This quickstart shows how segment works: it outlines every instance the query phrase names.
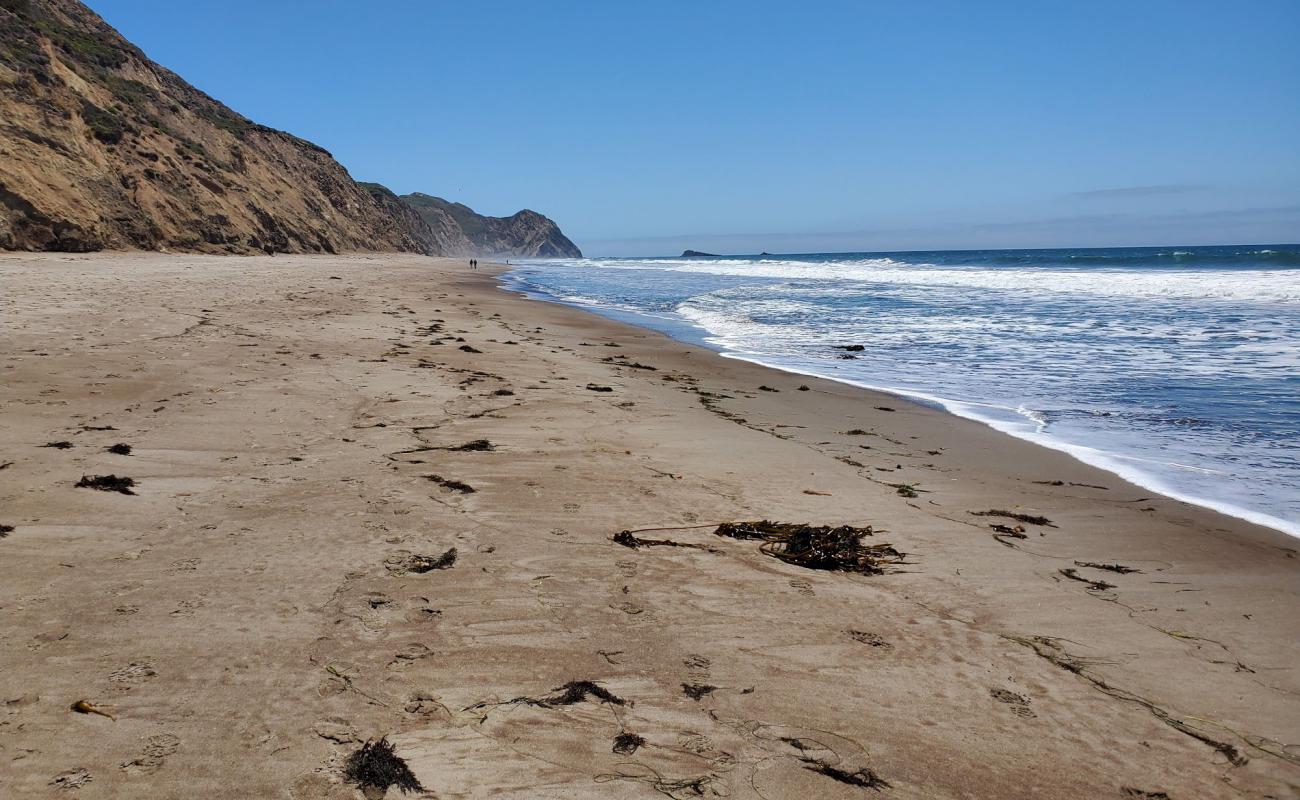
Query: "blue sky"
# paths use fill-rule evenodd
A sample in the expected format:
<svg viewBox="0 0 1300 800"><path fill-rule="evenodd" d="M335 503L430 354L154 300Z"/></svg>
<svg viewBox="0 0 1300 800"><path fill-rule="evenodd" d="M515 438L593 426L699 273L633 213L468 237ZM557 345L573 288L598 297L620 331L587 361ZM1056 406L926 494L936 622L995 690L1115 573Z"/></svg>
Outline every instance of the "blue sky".
<svg viewBox="0 0 1300 800"><path fill-rule="evenodd" d="M447 197L499 216L527 206L552 216L589 255L671 255L685 248L731 252L1296 242L1300 228L1300 1L1286 0L1023 2L858 2L474 0L311 0L90 0L89 5L159 62L248 117L313 140L330 150L357 178Z"/></svg>

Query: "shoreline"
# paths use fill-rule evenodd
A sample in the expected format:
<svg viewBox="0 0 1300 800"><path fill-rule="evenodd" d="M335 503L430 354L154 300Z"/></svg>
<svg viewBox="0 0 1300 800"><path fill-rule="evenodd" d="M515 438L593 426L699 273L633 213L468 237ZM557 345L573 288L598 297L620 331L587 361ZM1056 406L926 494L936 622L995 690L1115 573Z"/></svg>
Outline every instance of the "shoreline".
<svg viewBox="0 0 1300 800"><path fill-rule="evenodd" d="M972 413L963 413L959 408L983 404L931 395L922 392L874 385L848 378L843 378L765 361L758 357L730 351L723 347L710 344L710 332L683 318L679 326L699 331L698 341L677 338L667 331L637 321L649 317L644 313L555 297L539 289L528 289L517 283L510 283L510 273L521 268L516 265L508 265L498 275L502 289L531 299L560 305L617 322L647 329L688 345L701 347L723 357L790 374L822 379L937 409L957 417L979 423L1008 436L1045 448L1068 454L1085 465L1099 469L1126 482L1176 501L1186 503L1245 522L1274 530L1292 538L1300 539L1300 523L1227 502L1197 496L1172 487L1159 478L1123 463L1127 461L1142 461L1139 457L1113 453L1057 439L1039 432L1020 431L1007 424ZM1009 412L1015 410L999 406L992 406Z"/></svg>
<svg viewBox="0 0 1300 800"><path fill-rule="evenodd" d="M460 260L382 254L229 258L152 254L0 255L6 381L0 382L0 525L0 642L13 657L0 675L0 794L39 795L72 782L90 792L148 798L220 792L308 800L358 800L341 766L368 739L387 736L423 786L440 796L581 798L689 796L861 798L871 775L886 798L1191 797L1284 797L1300 779L1300 764L1285 744L1300 741L1300 548L1285 534L1147 492L1094 466L944 411L878 392L744 362L638 327L502 290L496 267L470 272ZM755 542L714 535L718 522L760 520L872 528L862 543L897 548L904 560L876 575L809 569L768 556ZM83 474L132 477L131 495L76 487ZM81 698L114 715L114 720L68 711ZM590 682L618 701L563 692ZM615 533L649 527L633 537L660 540L621 546Z"/></svg>

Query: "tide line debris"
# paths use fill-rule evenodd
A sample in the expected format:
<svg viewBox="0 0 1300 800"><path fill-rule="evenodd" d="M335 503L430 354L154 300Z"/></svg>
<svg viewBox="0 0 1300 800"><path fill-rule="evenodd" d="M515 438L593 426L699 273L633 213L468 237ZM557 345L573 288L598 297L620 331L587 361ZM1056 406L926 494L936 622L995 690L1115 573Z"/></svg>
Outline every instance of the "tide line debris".
<svg viewBox="0 0 1300 800"><path fill-rule="evenodd" d="M75 488L89 488L103 491L116 492L128 495L136 494L130 489L136 485L136 481L129 477L121 477L112 474L108 475L84 476L75 484Z"/></svg>
<svg viewBox="0 0 1300 800"><path fill-rule="evenodd" d="M487 439L478 439L460 445L452 446L448 446L442 449L451 452L467 452L490 451L494 450L495 446Z"/></svg>
<svg viewBox="0 0 1300 800"><path fill-rule="evenodd" d="M719 687L703 684L688 684L684 683L681 685L684 694L697 702L707 695L712 694Z"/></svg>
<svg viewBox="0 0 1300 800"><path fill-rule="evenodd" d="M791 564L811 569L850 572L869 575L882 575L888 566L904 563L905 555L888 543L865 545L861 539L874 533L870 526L858 527L843 525L836 527L762 521L723 523L713 532L717 535L742 540L759 540L763 542L759 549L766 554Z"/></svg>
<svg viewBox="0 0 1300 800"><path fill-rule="evenodd" d="M1119 574L1142 573L1140 569L1129 567L1123 565L1081 561L1075 560L1075 566L1084 567L1113 572Z"/></svg>
<svg viewBox="0 0 1300 800"><path fill-rule="evenodd" d="M457 549L453 546L440 555L435 556L419 554L412 554L397 558L388 560L385 565L392 573L413 573L422 574L437 570L445 570L453 567L458 557Z"/></svg>
<svg viewBox="0 0 1300 800"><path fill-rule="evenodd" d="M463 494L474 493L478 491L468 484L458 480L446 478L439 475L435 474L424 476L429 480L445 488Z"/></svg>
<svg viewBox="0 0 1300 800"><path fill-rule="evenodd" d="M82 714L103 716L111 720L115 721L116 718L110 713L91 703L89 700L81 699L71 704L70 710Z"/></svg>
<svg viewBox="0 0 1300 800"><path fill-rule="evenodd" d="M708 552L718 552L717 549L704 544L680 542L669 539L652 539L637 537L632 531L623 530L613 536L612 541L623 546L633 549L656 546L665 546L696 549L704 550Z"/></svg>
<svg viewBox="0 0 1300 800"><path fill-rule="evenodd" d="M991 517L1002 517L1015 520L1023 523L1056 528L1057 526L1051 520L1044 516L1033 515L998 509L994 509L986 511L978 511L967 512L974 516Z"/></svg>
<svg viewBox="0 0 1300 800"><path fill-rule="evenodd" d="M621 755L631 755L638 749L646 744L646 740L641 736L627 731L623 731L615 737L612 749L613 753Z"/></svg>
<svg viewBox="0 0 1300 800"><path fill-rule="evenodd" d="M367 741L361 749L351 754L347 760L344 773L347 779L361 787L374 787L385 793L390 786L395 786L404 793L424 792L425 789L404 760L396 754L394 746L384 737L377 741L373 740Z"/></svg>
<svg viewBox="0 0 1300 800"><path fill-rule="evenodd" d="M819 760L809 759L802 759L806 769L826 776L841 783L858 787L871 789L879 791L884 788L891 788L891 784L869 768L864 767L853 772L849 772Z"/></svg>
<svg viewBox="0 0 1300 800"><path fill-rule="evenodd" d="M1061 575L1069 579L1087 584L1090 590L1103 591L1116 588L1113 584L1098 580L1091 580L1085 577L1081 576L1075 568L1064 568L1057 570Z"/></svg>
<svg viewBox="0 0 1300 800"><path fill-rule="evenodd" d="M628 701L615 695L595 682L588 680L575 680L555 688L550 696L542 697L521 696L505 701L483 701L470 706L463 710L474 710L492 706L521 704L542 708L550 708L575 705L591 698L603 703L619 706L629 705Z"/></svg>

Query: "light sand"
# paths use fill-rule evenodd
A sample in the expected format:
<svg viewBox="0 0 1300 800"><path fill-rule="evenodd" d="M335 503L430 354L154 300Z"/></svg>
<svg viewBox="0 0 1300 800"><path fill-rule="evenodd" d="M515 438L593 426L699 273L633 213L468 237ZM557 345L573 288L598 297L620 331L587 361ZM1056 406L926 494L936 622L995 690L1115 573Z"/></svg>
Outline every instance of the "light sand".
<svg viewBox="0 0 1300 800"><path fill-rule="evenodd" d="M1157 496L1064 456L900 399L764 369L562 307L520 299L460 262L400 256L236 258L148 255L44 256L1 256L0 522L15 528L0 544L0 796L352 798L340 765L368 737L389 735L425 787L440 797L579 798L659 797L862 798L877 792L834 779L867 767L890 784L878 796L897 798L1128 798L1296 797L1300 775L1299 685L1296 542L1281 534ZM609 538L624 528L687 526L753 518L867 526L909 555L903 569L873 577L799 569L701 527L644 534L717 548L622 548ZM491 702L543 695L572 680L593 680L627 702L547 707ZM1051 518L1002 543L988 525L1015 521L969 514L995 508ZM393 569L408 554L437 555L456 547L454 567L416 575ZM83 474L134 477L136 496L73 488ZM620 730L647 741L630 756L610 752ZM75 714L68 706L83 697L116 717ZM420 330L434 321L477 353ZM1128 565L1130 575L1076 566L1077 561ZM488 438L493 451L436 450ZM472 494L438 485L428 475L469 484ZM695 701L682 684L717 687ZM119 441L134 448L129 457L104 452Z"/></svg>

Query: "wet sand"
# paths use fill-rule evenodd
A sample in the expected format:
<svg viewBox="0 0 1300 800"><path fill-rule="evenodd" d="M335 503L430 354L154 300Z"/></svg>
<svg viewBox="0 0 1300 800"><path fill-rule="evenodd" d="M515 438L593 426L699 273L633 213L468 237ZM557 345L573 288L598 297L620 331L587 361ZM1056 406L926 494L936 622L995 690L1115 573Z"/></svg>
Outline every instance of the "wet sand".
<svg viewBox="0 0 1300 800"><path fill-rule="evenodd" d="M906 400L742 363L644 330L500 291L487 268L471 274L461 261L401 256L234 258L158 255L10 255L0 256L1 400L0 555L0 796L353 798L361 793L341 777L346 759L369 738L387 735L424 787L438 797L597 798L722 796L744 798L1296 797L1300 783L1300 567L1294 538L1156 495L1063 455ZM717 522L759 519L868 527L907 558L881 576L808 570L761 553L759 543L714 536ZM131 494L74 486L84 476L132 477ZM629 548L610 541L620 530L645 528L636 536L693 545ZM614 699L555 692L574 681L593 681ZM113 718L70 710L82 698Z"/></svg>

